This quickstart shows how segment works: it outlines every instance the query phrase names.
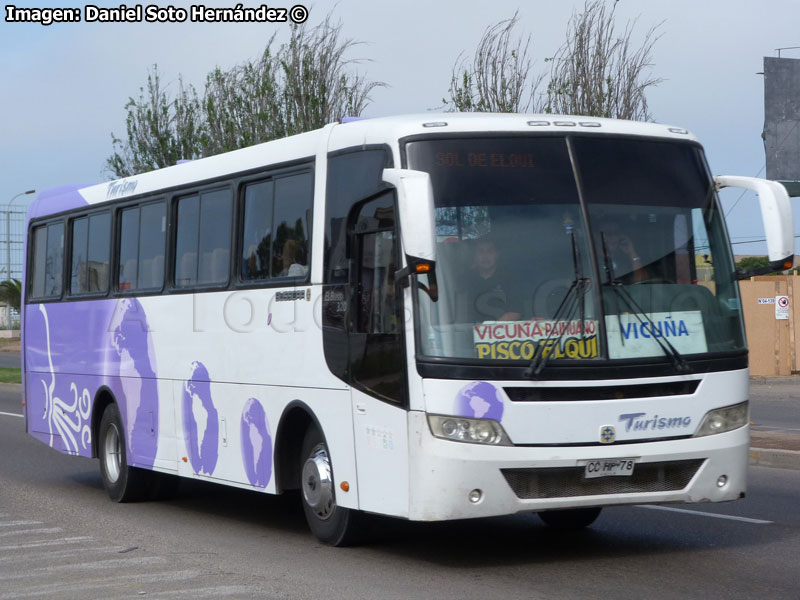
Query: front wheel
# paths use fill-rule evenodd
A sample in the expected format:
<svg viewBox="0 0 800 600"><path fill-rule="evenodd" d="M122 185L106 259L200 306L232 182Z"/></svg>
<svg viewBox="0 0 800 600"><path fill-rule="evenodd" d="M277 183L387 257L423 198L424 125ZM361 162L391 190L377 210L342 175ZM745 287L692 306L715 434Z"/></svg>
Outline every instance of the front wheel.
<svg viewBox="0 0 800 600"><path fill-rule="evenodd" d="M333 469L329 451L321 432L313 426L306 432L301 457L301 498L306 519L312 532L321 542L334 546L345 546L354 544L361 540L364 530L362 521L363 517L358 511L337 506L333 475Z"/></svg>
<svg viewBox="0 0 800 600"><path fill-rule="evenodd" d="M119 410L116 404L110 404L106 408L101 419L98 435L99 446L98 454L103 482L105 488L110 498L117 502L132 502L142 499L147 492L152 473L144 470L129 466L127 462L126 445L124 435L124 429Z"/></svg>
<svg viewBox="0 0 800 600"><path fill-rule="evenodd" d="M601 507L590 507L588 508L564 509L560 510L544 511L538 513L541 520L549 526L557 529L568 530L575 530L587 527L593 523L599 515L602 509Z"/></svg>

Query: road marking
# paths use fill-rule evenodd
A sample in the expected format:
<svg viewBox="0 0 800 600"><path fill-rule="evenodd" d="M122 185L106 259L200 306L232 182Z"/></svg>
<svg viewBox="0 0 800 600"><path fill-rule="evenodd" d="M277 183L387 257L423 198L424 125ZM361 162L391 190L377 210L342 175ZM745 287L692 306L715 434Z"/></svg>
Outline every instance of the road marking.
<svg viewBox="0 0 800 600"><path fill-rule="evenodd" d="M50 528L42 528L32 529L16 530L4 532L0 532L0 538L4 537L24 535L35 535L55 533L59 533L63 531L63 529L59 527L52 527Z"/></svg>
<svg viewBox="0 0 800 600"><path fill-rule="evenodd" d="M40 521L28 520L16 520L12 521L6 521L0 522L0 527L6 527L24 525L39 525L44 524Z"/></svg>
<svg viewBox="0 0 800 600"><path fill-rule="evenodd" d="M778 426L760 425L753 425L753 430L758 431L764 431L771 430L780 432L781 431L800 431L800 428L795 428Z"/></svg>
<svg viewBox="0 0 800 600"><path fill-rule="evenodd" d="M47 581L53 579L54 573L64 573L77 570L89 573L101 573L110 568L117 566L121 567L148 566L166 563L165 558L157 556L148 556L135 558L101 560L92 562L81 562L27 569L23 572L19 572L0 575L0 581L10 582L21 579L27 579ZM94 580L100 580L97 576ZM42 577L45 573L47 577Z"/></svg>
<svg viewBox="0 0 800 600"><path fill-rule="evenodd" d="M0 415L17 417L22 418L24 418L24 415L20 414L3 412L0 412Z"/></svg>
<svg viewBox="0 0 800 600"><path fill-rule="evenodd" d="M76 536L78 537L73 537L51 540L40 541L13 545L4 545L0 546L0 553L10 551L16 551L21 549L40 548L50 546L55 546L73 544L90 541L93 541L91 537L85 536Z"/></svg>
<svg viewBox="0 0 800 600"><path fill-rule="evenodd" d="M773 521L728 515L719 514L669 507L665 506L649 505L640 505L641 508L674 512L722 519L731 520L755 524L772 524Z"/></svg>
<svg viewBox="0 0 800 600"><path fill-rule="evenodd" d="M122 584L126 589L123 598L131 598L130 589L135 586L139 589L153 583L192 581L205 574L197 570L184 570L153 575L141 573L121 574L117 572L112 572L107 574L95 572L82 581L50 583L48 580L44 583L26 580L24 592L14 591L8 592L0 591L0 600L8 600L26 597L88 597L87 591L113 587L119 588ZM110 593L106 592L98 597L111 598ZM248 597L252 597L252 590L248 590ZM154 595L161 596L161 591ZM94 593L90 596L97 597Z"/></svg>
<svg viewBox="0 0 800 600"><path fill-rule="evenodd" d="M75 548L64 550L47 550L43 551L37 547L28 552L16 552L4 556L0 556L0 573L3 572L2 568L4 564L17 563L15 562L29 563L41 559L46 556L47 560L53 561L63 558L74 558L76 554ZM118 547L109 547L85 546L80 549L80 556L85 557L91 555L115 555L118 551Z"/></svg>

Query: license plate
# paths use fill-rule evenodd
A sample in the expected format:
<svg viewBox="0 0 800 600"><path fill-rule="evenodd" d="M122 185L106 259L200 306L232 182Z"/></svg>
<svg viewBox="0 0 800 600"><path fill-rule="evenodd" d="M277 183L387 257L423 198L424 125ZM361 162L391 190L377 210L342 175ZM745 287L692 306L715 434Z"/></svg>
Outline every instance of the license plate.
<svg viewBox="0 0 800 600"><path fill-rule="evenodd" d="M634 470L635 459L631 458L623 458L621 459L600 459L587 461L585 468L585 478L593 478L615 476L631 476Z"/></svg>

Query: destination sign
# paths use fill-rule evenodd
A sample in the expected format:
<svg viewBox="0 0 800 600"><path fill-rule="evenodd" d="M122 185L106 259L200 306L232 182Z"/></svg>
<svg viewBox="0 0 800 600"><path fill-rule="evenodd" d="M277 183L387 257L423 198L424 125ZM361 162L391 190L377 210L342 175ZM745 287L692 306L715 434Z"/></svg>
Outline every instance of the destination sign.
<svg viewBox="0 0 800 600"><path fill-rule="evenodd" d="M534 320L532 321L506 321L477 324L473 325L473 343L477 358L497 360L531 360L538 351L545 357L557 359L579 359L594 358L598 356L597 332L597 321L587 320L582 323L578 320L568 321Z"/></svg>
<svg viewBox="0 0 800 600"><path fill-rule="evenodd" d="M452 151L450 152L436 152L435 156L436 166L447 168L461 168L465 167L480 168L535 168L534 155L531 153L484 152L472 152Z"/></svg>

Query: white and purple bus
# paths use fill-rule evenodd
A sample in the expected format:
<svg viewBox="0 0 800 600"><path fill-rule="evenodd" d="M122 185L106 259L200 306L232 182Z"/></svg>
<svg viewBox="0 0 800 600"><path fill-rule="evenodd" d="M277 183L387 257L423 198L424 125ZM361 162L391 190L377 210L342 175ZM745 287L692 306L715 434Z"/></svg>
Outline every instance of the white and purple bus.
<svg viewBox="0 0 800 600"><path fill-rule="evenodd" d="M310 528L319 539L334 546L354 541L368 512L425 522L535 512L550 526L586 527L606 505L734 500L745 494L749 436L747 351L736 272L716 190L729 185L758 191L772 260L779 269L795 254L788 195L778 184L749 178L712 177L697 139L682 129L657 124L547 115L427 114L350 122L104 184L58 188L41 194L30 208L23 317L26 431L60 452L99 459L104 485L113 501L129 501L155 495L158 486L182 476L274 494L298 488Z"/></svg>

